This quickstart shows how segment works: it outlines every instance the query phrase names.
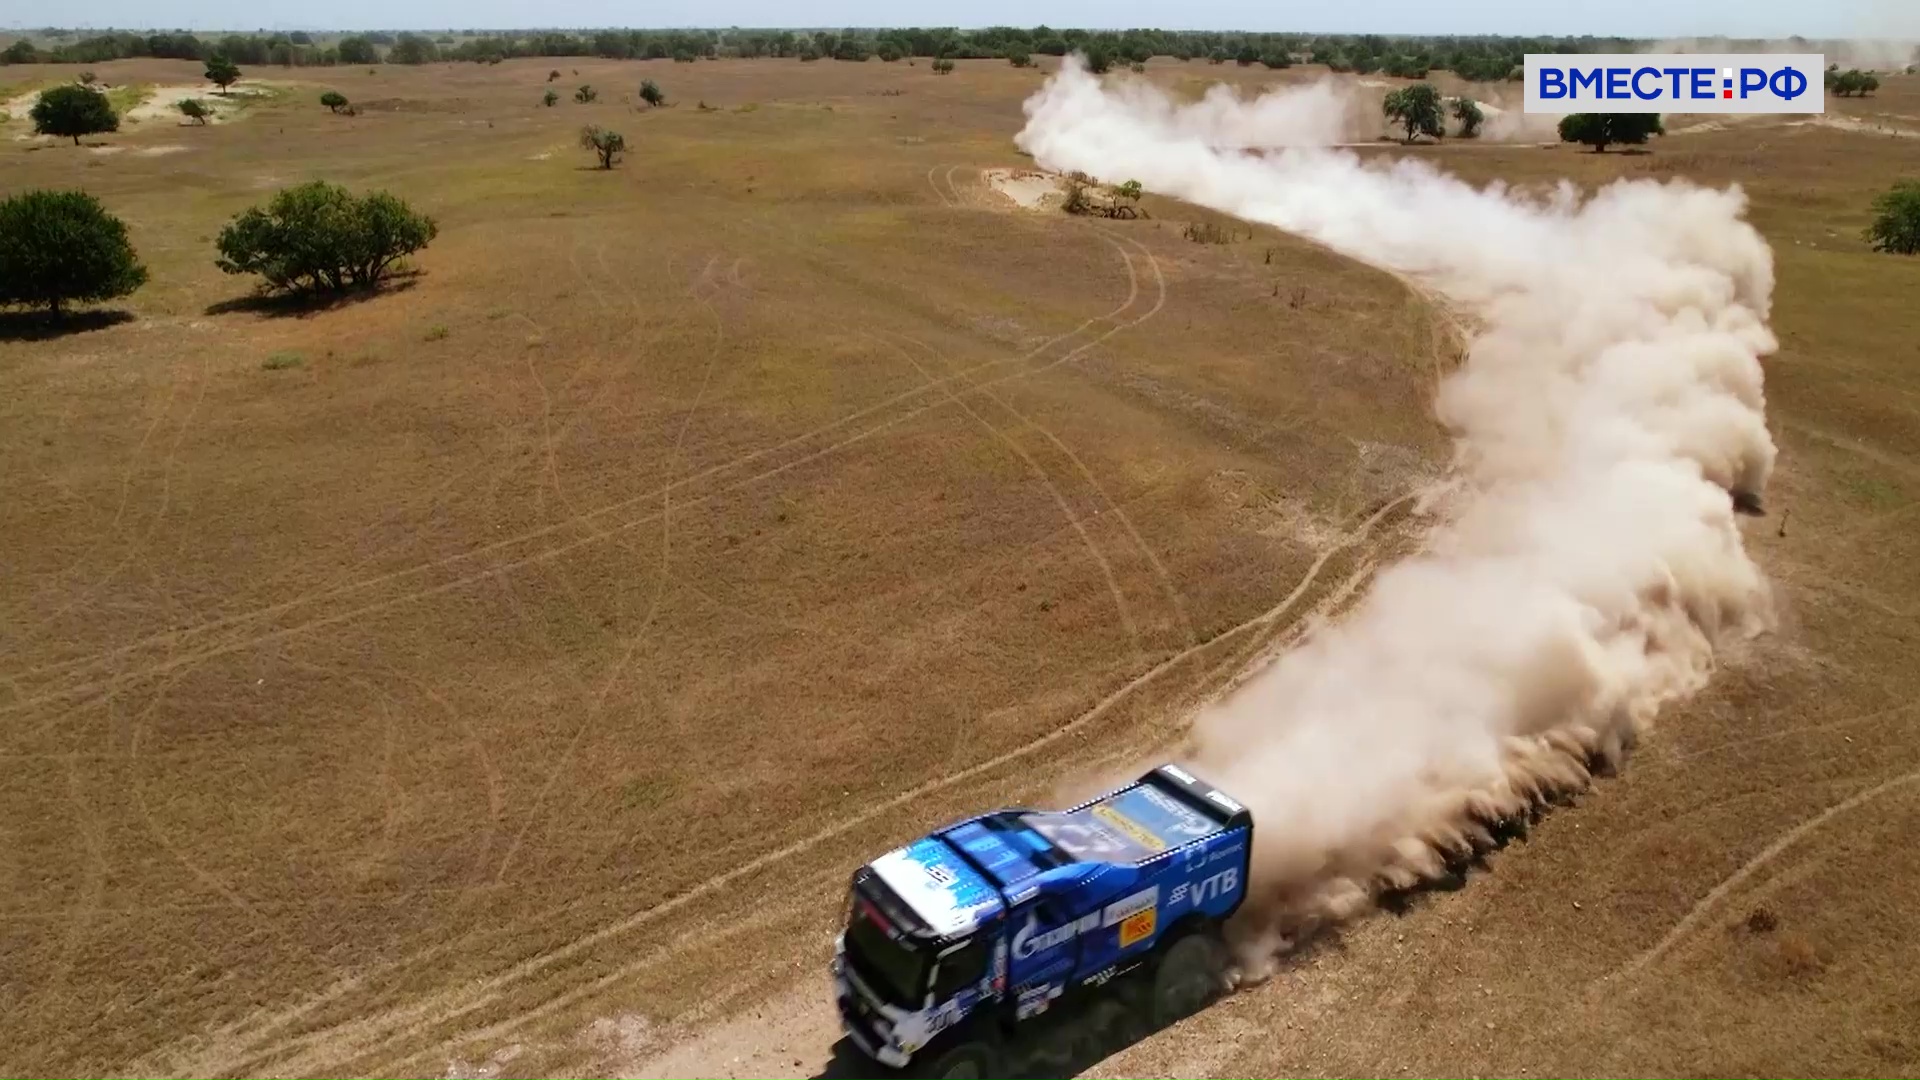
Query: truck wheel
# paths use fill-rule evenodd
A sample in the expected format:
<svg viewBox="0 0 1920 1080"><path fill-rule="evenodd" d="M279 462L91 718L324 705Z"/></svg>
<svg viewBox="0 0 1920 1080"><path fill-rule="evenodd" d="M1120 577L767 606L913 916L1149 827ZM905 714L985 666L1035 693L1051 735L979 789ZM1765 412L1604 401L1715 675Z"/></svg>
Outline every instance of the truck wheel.
<svg viewBox="0 0 1920 1080"><path fill-rule="evenodd" d="M1224 950L1210 933L1196 932L1181 937L1169 947L1156 966L1152 981L1151 1022L1157 1031L1204 1009L1216 999L1223 989Z"/></svg>
<svg viewBox="0 0 1920 1080"><path fill-rule="evenodd" d="M954 1044L925 1062L915 1061L909 1071L912 1076L926 1078L942 1078L946 1080L980 1080L1000 1074L1000 1063L993 1047L984 1042L975 1040Z"/></svg>

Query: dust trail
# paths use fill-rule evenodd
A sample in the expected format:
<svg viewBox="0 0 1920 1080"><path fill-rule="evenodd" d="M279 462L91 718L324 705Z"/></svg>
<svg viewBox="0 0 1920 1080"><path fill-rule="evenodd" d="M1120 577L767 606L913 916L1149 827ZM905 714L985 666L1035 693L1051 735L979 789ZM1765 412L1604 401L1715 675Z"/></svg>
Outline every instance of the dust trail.
<svg viewBox="0 0 1920 1080"><path fill-rule="evenodd" d="M1366 908L1380 893L1443 874L1447 861L1493 842L1488 829L1590 779L1592 769L1616 759L1664 704L1699 690L1711 674L1716 646L1770 627L1769 588L1743 548L1730 492L1756 507L1776 453L1765 424L1760 356L1776 348L1766 322L1773 282L1771 250L1743 219L1744 195L1681 183L1619 182L1584 200L1570 184L1539 200L1494 186L1479 190L1417 161L1368 165L1345 151L1295 148L1261 156L1236 149L1287 123L1276 100L1183 115L1140 84L1110 89L1071 60L1026 103L1028 123L1016 140L1042 166L1147 188L1312 237L1352 256L1410 277L1471 315L1480 326L1464 366L1442 384L1435 409L1456 438L1453 491L1423 552L1384 572L1347 618L1296 648L1195 721L1190 762L1256 810L1255 903L1241 925L1250 975L1303 932Z"/></svg>

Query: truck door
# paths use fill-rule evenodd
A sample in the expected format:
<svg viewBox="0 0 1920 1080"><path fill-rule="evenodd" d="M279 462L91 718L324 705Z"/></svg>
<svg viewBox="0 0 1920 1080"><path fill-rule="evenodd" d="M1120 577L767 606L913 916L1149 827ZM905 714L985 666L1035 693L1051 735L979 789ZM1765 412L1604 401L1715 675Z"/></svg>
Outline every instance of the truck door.
<svg viewBox="0 0 1920 1080"><path fill-rule="evenodd" d="M1013 1003L1017 1019L1024 1019L1045 1011L1061 993L1078 968L1082 946L1081 937L1082 921L1050 901L1035 901L1015 909L1008 924L1012 929L1008 999Z"/></svg>

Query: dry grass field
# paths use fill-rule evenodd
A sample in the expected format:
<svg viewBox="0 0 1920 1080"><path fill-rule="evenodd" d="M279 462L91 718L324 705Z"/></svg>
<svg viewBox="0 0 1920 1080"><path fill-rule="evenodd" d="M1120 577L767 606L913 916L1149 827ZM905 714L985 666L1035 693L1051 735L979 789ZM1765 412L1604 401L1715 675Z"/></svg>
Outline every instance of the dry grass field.
<svg viewBox="0 0 1920 1080"><path fill-rule="evenodd" d="M1097 223L1021 210L982 184L982 169L1025 165L1009 141L1042 74L965 61L951 77L898 63L526 61L300 72L210 128L149 119L75 149L0 124L0 190L83 185L128 222L153 282L121 306L132 318L50 339L18 319L0 328L0 1072L126 1074L804 1074L826 1066L835 1034L824 967L849 870L947 817L1051 794L1178 739L1184 716L1259 653L1308 628L1419 536L1406 495L1445 468L1447 446L1427 407L1436 376L1459 354L1448 320L1388 276L1263 229L1229 244L1189 243L1180 226L1213 215L1149 196L1147 220ZM1638 174L1745 184L1779 270L1768 402L1782 463L1747 541L1783 592L1785 627L1740 656L1579 807L1555 814L1466 888L1363 923L1256 987L1095 1067L1112 1074L1905 1073L1920 1070L1920 858L1908 838L1920 821L1920 549L1920 262L1870 254L1858 238L1872 194L1920 170L1920 139L1770 121L1666 137L1644 156L1490 144L1414 149L1473 179L1598 182ZM437 218L442 233L395 289L352 305L292 315L246 303L249 283L214 268L212 239L228 216L311 177L391 190ZM1829 105L1864 122L1920 130L1920 78L1891 78L1879 96ZM197 64L132 61L93 66L108 83L160 92L198 79ZM609 173L573 144L583 122L623 130L632 152ZM1269 73L1157 61L1149 75L1173 85ZM331 87L362 109L342 118L316 104ZM649 76L676 105L635 106Z"/></svg>

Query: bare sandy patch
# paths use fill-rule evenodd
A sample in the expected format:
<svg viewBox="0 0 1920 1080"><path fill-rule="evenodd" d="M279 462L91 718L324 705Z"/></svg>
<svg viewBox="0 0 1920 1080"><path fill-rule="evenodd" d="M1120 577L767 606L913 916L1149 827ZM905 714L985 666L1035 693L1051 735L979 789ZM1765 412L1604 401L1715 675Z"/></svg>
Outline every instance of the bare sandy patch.
<svg viewBox="0 0 1920 1080"><path fill-rule="evenodd" d="M1790 122L1787 126L1820 126L1852 133L1888 136L1902 138L1920 138L1920 130L1900 126L1896 124L1865 121L1851 117L1834 115L1820 115L1806 120Z"/></svg>
<svg viewBox="0 0 1920 1080"><path fill-rule="evenodd" d="M1057 178L1049 174L1031 170L991 169L985 171L985 178L992 189L1026 209L1037 210L1045 208L1049 200L1056 200L1062 196Z"/></svg>
<svg viewBox="0 0 1920 1080"><path fill-rule="evenodd" d="M134 152L137 156L146 157L155 157L168 155L184 151L188 147L178 144L168 144L141 148Z"/></svg>
<svg viewBox="0 0 1920 1080"><path fill-rule="evenodd" d="M159 120L170 120L187 123L178 110L179 102L197 98L207 105L211 113L209 124L230 121L246 98L265 96L267 90L258 86L233 86L226 94L216 93L204 84L193 85L156 86L140 104L127 111L123 119L135 123Z"/></svg>

